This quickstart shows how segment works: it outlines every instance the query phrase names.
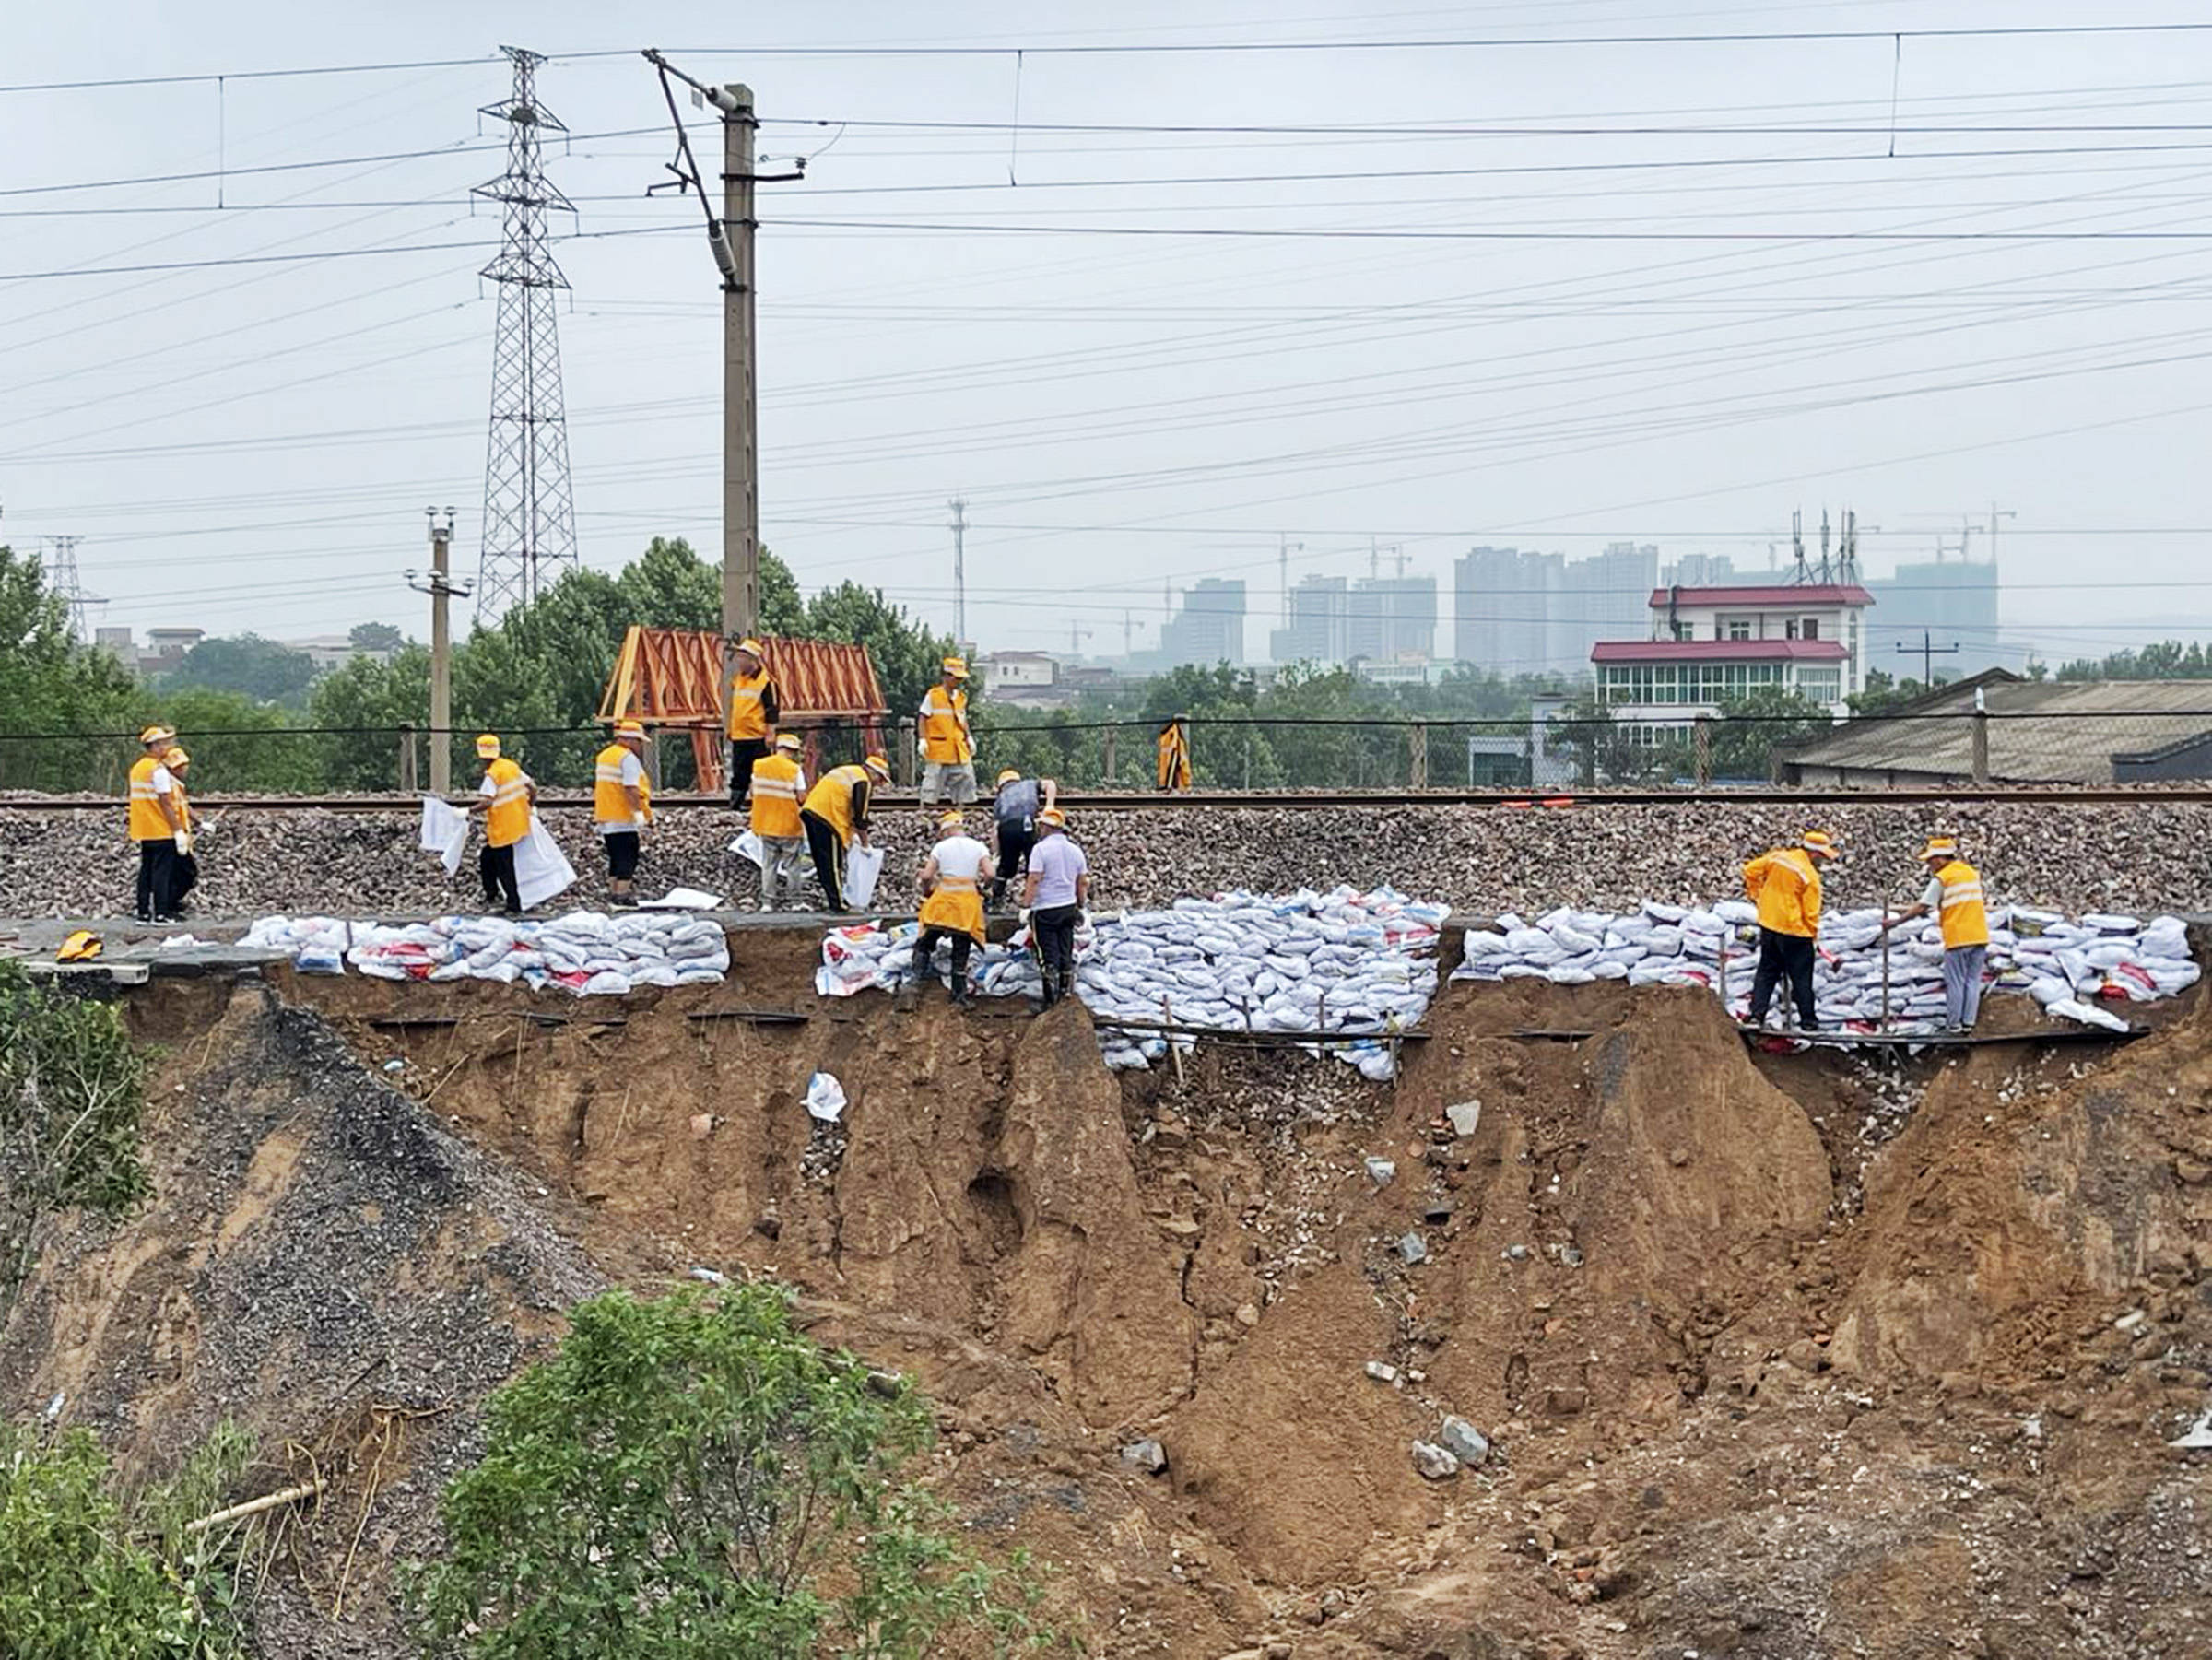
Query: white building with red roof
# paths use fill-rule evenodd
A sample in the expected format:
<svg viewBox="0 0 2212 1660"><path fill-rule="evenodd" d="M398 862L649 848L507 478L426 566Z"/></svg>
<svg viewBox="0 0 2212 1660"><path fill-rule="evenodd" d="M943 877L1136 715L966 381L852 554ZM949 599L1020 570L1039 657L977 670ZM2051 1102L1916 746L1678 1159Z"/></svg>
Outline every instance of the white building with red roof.
<svg viewBox="0 0 2212 1660"><path fill-rule="evenodd" d="M1660 587L1651 595L1652 632L1646 640L1599 642L1591 653L1599 696L1612 712L1633 722L1647 743L1686 736L1697 716L1719 714L1722 704L1770 688L1794 692L1842 717L1850 696L1864 690L1866 665L1864 615L1875 601L1857 583Z"/></svg>

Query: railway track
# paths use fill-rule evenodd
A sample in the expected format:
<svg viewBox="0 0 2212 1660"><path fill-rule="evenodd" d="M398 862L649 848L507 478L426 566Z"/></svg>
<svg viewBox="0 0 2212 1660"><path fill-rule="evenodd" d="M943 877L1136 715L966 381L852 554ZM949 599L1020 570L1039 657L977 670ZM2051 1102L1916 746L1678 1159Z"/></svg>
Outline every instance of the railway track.
<svg viewBox="0 0 2212 1660"><path fill-rule="evenodd" d="M1299 809L1462 806L1537 811L1614 805L1915 805L1980 803L2123 806L2212 803L2212 787L2088 787L2060 789L1971 786L1950 789L1818 789L1754 788L1700 791L1649 789L1597 790L1551 796L1487 790L1226 791L1177 795L1062 793L1062 803L1081 812L1117 812L1153 809ZM420 795L250 796L195 795L193 809L201 816L231 809L259 812L316 811L364 814L417 811ZM117 797L0 795L0 813L115 812L124 805ZM683 795L655 797L655 810L731 809L721 796ZM541 807L582 809L593 805L589 795L543 793L537 799ZM912 794L888 794L877 798L882 809L920 811L919 800Z"/></svg>

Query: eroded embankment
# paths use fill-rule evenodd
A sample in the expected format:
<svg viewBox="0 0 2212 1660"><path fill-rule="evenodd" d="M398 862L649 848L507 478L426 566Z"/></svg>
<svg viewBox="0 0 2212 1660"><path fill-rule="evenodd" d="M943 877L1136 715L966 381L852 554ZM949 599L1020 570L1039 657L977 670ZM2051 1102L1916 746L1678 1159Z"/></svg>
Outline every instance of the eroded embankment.
<svg viewBox="0 0 2212 1660"><path fill-rule="evenodd" d="M1722 1654L2177 1654L2211 1632L2212 1566L2190 1555L2206 1474L2161 1444L2206 1404L2212 1381L2212 1032L2193 999L2160 1034L2122 1051L2004 1049L1886 1065L1747 1054L1700 995L1523 985L1449 989L1394 1089L1322 1059L1205 1049L1177 1072L1112 1079L1079 1008L1047 1018L790 997L807 940L747 939L726 985L606 1003L535 1002L506 988L302 981L146 998L135 1015L167 1048L157 1207L122 1230L58 1242L0 1360L7 1398L41 1401L57 1386L147 1458L226 1409L303 1442L342 1422L352 1402L453 1409L409 1424L405 1477L367 1507L362 1580L427 1535L429 1487L465 1449L472 1407L595 1275L651 1286L696 1267L774 1274L803 1288L818 1332L922 1375L942 1406L944 1486L984 1533L1054 1561L1100 1653L1212 1656L1286 1642L1299 1656ZM1451 1411L1497 1442L1483 1469L1427 1482L1407 1452ZM814 1069L834 1072L853 1102L835 1133L814 1128L799 1101ZM344 1652L387 1653L371 1595ZM317 1525L353 1528L365 1493L357 1480ZM1140 1435L1166 1449L1159 1478L1118 1456ZM1478 1101L1468 1134L1442 1114Z"/></svg>

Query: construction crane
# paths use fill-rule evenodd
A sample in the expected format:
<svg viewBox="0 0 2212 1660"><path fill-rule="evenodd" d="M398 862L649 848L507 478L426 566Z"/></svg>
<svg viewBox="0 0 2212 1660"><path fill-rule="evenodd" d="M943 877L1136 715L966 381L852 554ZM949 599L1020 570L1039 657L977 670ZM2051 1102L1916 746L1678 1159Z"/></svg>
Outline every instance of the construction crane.
<svg viewBox="0 0 2212 1660"><path fill-rule="evenodd" d="M1070 656L1080 654L1082 642L1092 637L1094 630L1071 623L1070 628Z"/></svg>

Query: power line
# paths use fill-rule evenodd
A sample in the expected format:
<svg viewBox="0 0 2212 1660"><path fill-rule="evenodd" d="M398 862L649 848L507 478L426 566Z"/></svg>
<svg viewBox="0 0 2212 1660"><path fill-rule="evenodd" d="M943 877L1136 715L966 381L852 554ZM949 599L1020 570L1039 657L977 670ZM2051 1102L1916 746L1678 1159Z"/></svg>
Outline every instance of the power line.
<svg viewBox="0 0 2212 1660"><path fill-rule="evenodd" d="M0 273L0 281L18 281L314 262L394 254L460 250L479 251L498 246L496 242L477 240L305 252L297 253L215 257L193 261L157 262L121 265L75 267L29 272ZM661 234L688 227L668 226L641 226L597 231L573 231L550 239L561 242Z"/></svg>
<svg viewBox="0 0 2212 1660"><path fill-rule="evenodd" d="M1852 241L1887 243L2133 241L2200 241L2212 240L2212 230L1989 231L1534 231L1370 228L1291 228L1024 224L942 221L864 220L789 217L771 221L779 227L935 232L1312 241L1403 241L1489 242L1554 242L1558 241L1788 243Z"/></svg>

